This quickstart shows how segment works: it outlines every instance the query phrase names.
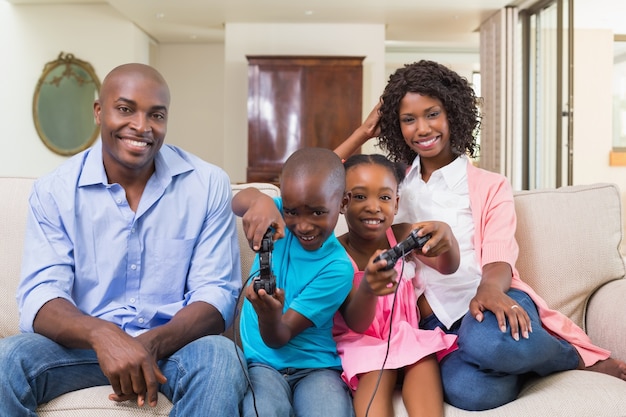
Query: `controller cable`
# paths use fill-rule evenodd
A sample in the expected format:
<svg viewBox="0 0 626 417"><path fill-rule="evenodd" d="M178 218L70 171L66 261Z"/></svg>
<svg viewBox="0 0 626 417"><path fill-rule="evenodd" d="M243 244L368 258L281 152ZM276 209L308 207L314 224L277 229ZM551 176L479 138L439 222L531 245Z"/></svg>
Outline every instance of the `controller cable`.
<svg viewBox="0 0 626 417"><path fill-rule="evenodd" d="M405 279L403 278L404 268L404 257L406 254L403 250L401 258L402 264L399 276L398 284L395 289L393 293L393 298L392 305L389 322L389 328L388 337L385 356L381 367L378 376L374 389L366 409L365 417L368 417L371 406L378 389L385 367L387 359L389 354L392 330L393 318L395 310L396 304L397 294L400 284L400 280Z"/></svg>
<svg viewBox="0 0 626 417"><path fill-rule="evenodd" d="M250 273L245 281L242 286L242 288L239 293L233 315L233 325L232 323L233 331L233 345L235 349L236 354L247 381L247 384L250 389L252 395L253 405L256 417L260 417L259 416L256 404L256 398L255 394L247 369L247 364L244 364L242 359L239 353L238 344L238 335L239 333L237 323L238 310L241 303L243 308L243 302L241 302L241 298L242 295L249 282L253 277L257 276L260 271L260 269Z"/></svg>

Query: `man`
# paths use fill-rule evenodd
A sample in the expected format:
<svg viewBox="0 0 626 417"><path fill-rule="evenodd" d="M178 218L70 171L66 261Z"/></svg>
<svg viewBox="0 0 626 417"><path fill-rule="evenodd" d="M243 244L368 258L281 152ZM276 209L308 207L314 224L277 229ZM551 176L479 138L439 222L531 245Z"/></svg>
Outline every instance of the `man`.
<svg viewBox="0 0 626 417"><path fill-rule="evenodd" d="M37 181L31 194L21 281L17 293L22 334L0 341L0 397L4 400L0 416L33 416L37 405L70 391L92 386L112 384L111 401L135 400L139 406L155 406L159 390L175 404L171 416L239 416L239 404L246 390L245 376L232 342L219 335L230 324L241 285L239 255L235 222L231 207L230 181L224 171L164 142L170 99L169 88L160 74L148 65L128 64L113 69L103 81L99 99L94 104L95 120L101 128L101 141Z"/></svg>

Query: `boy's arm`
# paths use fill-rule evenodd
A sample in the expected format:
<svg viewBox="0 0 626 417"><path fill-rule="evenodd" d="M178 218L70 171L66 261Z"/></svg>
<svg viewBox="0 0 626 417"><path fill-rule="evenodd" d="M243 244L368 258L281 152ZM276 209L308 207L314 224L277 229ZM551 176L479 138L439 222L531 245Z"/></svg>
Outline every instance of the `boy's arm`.
<svg viewBox="0 0 626 417"><path fill-rule="evenodd" d="M246 297L252 304L257 314L260 334L266 345L275 349L283 346L307 328L313 326L313 323L303 315L289 308L284 314L282 313L284 301L284 291L277 288L273 296L266 293L263 289L259 290L259 295L255 292L252 285L248 285L245 290Z"/></svg>
<svg viewBox="0 0 626 417"><path fill-rule="evenodd" d="M251 187L240 191L233 196L231 204L234 213L238 216L242 218L243 229L247 239L250 243L253 250L259 250L263 236L269 227L274 227L274 240L284 237L284 230L285 224L281 214L273 199L256 188Z"/></svg>

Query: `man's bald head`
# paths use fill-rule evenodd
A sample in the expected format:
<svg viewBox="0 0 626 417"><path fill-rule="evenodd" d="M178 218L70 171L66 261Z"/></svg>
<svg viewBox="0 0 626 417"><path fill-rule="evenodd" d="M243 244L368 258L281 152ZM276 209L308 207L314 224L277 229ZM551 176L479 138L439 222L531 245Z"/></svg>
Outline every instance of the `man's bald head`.
<svg viewBox="0 0 626 417"><path fill-rule="evenodd" d="M169 107L170 99L170 93L167 83L161 74L155 69L148 65L137 63L128 63L116 67L107 74L102 83L100 94L100 99L103 100L103 96L106 96L111 90L115 90L117 85L121 83L134 82L138 80L150 81L156 85L160 86L163 91L163 97L166 102L165 104Z"/></svg>

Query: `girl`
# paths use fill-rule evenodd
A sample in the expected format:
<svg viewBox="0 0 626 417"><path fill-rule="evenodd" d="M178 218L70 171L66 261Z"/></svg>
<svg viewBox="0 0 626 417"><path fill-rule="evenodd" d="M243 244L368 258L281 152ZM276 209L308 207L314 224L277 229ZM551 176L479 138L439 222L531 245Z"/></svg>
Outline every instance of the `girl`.
<svg viewBox="0 0 626 417"><path fill-rule="evenodd" d="M455 348L455 336L446 335L441 330L427 331L418 329L419 315L416 306L416 291L420 291L413 264L400 259L391 270L383 270L388 261L375 259L384 249L388 249L406 237L413 228L419 228L418 236L432 235L420 252L416 249L412 254L443 273L453 273L459 265L458 245L448 226L440 222L392 225L398 205L397 187L403 176L391 161L381 155L359 155L349 158L344 164L346 171L346 189L352 197L342 208L349 231L338 239L350 256L355 272L353 288L340 310L342 315L336 315L334 332L344 371L343 378L354 392L354 404L356 416L393 416L392 395L398 381L403 377L403 400L410 416L443 416L443 397L437 359Z"/></svg>
<svg viewBox="0 0 626 417"><path fill-rule="evenodd" d="M366 120L335 152L344 157L373 136L379 136L379 145L392 160L412 164L402 185L397 221L414 222L420 219L434 219L448 222L459 242L461 261L459 270L447 276L425 265L422 271L426 289L417 302L422 315L420 328L439 329L458 336L459 349L447 356L440 364L445 400L455 406L469 410L483 410L497 407L516 399L526 378L576 368L604 372L626 380L626 363L608 357L610 352L593 345L587 335L565 316L553 310L520 278L515 266L518 250L514 235L516 223L513 195L509 182L503 175L476 168L468 158L476 155L478 148L474 135L481 125L475 92L465 79L443 65L430 61L420 61L400 68L391 76L379 103Z"/></svg>

